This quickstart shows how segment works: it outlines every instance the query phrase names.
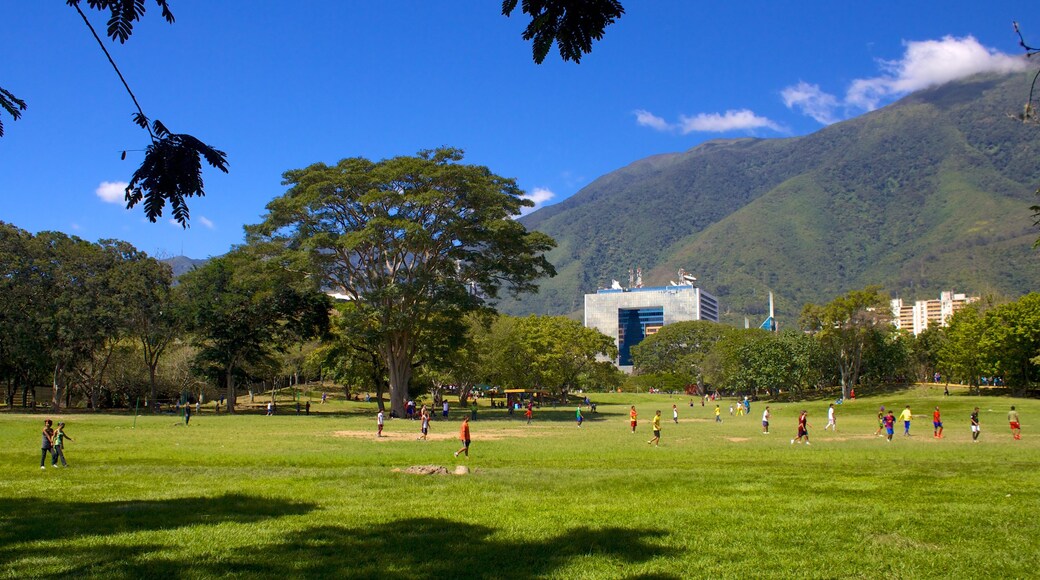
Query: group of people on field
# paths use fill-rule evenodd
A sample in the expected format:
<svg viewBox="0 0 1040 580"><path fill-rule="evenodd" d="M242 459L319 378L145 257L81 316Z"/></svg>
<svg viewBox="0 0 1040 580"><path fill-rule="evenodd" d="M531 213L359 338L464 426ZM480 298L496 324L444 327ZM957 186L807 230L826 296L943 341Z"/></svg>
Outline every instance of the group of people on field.
<svg viewBox="0 0 1040 580"><path fill-rule="evenodd" d="M903 437L911 437L911 423L914 418L911 408L908 404L896 419L893 410L886 411L885 407L881 406L877 415L878 427L875 436L885 436L889 443L893 438L896 421L902 422L904 429ZM1008 413L1008 420L1013 439L1017 440L1021 439L1021 431L1019 415L1013 404ZM977 443L981 432L979 416L980 411L979 407L975 407L970 415L970 427L973 441ZM943 437L943 431L944 427L939 406L936 406L932 414L933 422L933 437L938 439Z"/></svg>
<svg viewBox="0 0 1040 580"><path fill-rule="evenodd" d="M63 468L68 466L63 450L65 441L70 441L74 440L64 432L65 422L59 422L57 428L53 428L53 424L52 420L48 419L44 421L44 427L42 431L41 452L41 461L40 468L45 469L46 458L50 453L52 467L57 468L59 459Z"/></svg>

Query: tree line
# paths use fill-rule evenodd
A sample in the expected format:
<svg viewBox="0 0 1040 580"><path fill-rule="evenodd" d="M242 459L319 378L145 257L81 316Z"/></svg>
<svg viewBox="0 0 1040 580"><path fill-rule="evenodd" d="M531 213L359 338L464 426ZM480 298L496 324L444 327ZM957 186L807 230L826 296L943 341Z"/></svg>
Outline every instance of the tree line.
<svg viewBox="0 0 1040 580"><path fill-rule="evenodd" d="M351 391L366 390L382 395L390 391L390 372L381 354L381 333L359 301L334 301L306 274L292 271L273 261L258 259L259 248L243 246L186 274L175 285L169 266L124 242L109 240L93 243L52 231L33 235L9 224L0 223L0 260L4 274L0 290L0 378L6 386L6 405L13 407L20 392L22 406L34 406L37 385L52 386L51 408L78 406L94 409L131 406L140 398L155 408L155 402L224 394L230 411L243 387L298 383L307 377L327 379ZM440 332L427 332L410 364L415 369L404 394L405 399L427 392L441 394L449 388L465 400L474 389L491 384L503 388L534 388L560 395L572 390L619 386L622 376L607 359L617 355L612 339L563 316L513 317L478 311L453 320L440 319Z"/></svg>

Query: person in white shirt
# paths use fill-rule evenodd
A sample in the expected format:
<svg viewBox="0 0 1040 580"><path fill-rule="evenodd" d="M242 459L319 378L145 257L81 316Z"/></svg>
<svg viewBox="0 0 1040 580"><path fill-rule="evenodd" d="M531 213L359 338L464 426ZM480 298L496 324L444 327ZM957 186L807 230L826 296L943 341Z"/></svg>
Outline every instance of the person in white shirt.
<svg viewBox="0 0 1040 580"><path fill-rule="evenodd" d="M769 422L771 415L769 406L766 406L763 412L762 418L762 422L763 434L769 434Z"/></svg>
<svg viewBox="0 0 1040 580"><path fill-rule="evenodd" d="M831 403L828 409L828 422L825 427L826 431L829 427L834 432L836 432L835 413L834 405L835 404Z"/></svg>
<svg viewBox="0 0 1040 580"><path fill-rule="evenodd" d="M384 413L381 409L377 415L377 437L382 437L382 435L384 424Z"/></svg>

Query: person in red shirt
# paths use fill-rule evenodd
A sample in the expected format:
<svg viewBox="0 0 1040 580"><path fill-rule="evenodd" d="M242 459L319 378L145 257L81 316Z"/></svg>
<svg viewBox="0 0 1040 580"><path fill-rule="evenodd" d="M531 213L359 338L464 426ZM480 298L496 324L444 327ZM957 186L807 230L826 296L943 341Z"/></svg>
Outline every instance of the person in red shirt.
<svg viewBox="0 0 1040 580"><path fill-rule="evenodd" d="M806 445L810 445L809 438L808 429L811 425L807 421L807 410L802 410L798 420L798 431L797 438L791 440L791 445L796 442L801 443L804 436Z"/></svg>
<svg viewBox="0 0 1040 580"><path fill-rule="evenodd" d="M460 453L464 453L467 458L468 456L468 450L470 446L471 440L469 425L469 417L465 417L462 422L460 429L460 439L464 445L453 454L457 458Z"/></svg>
<svg viewBox="0 0 1040 580"><path fill-rule="evenodd" d="M942 438L943 426L941 419L940 411L938 406L936 406L933 415L933 436L936 438Z"/></svg>
<svg viewBox="0 0 1040 580"><path fill-rule="evenodd" d="M630 420L631 432L635 434L637 423L637 413L636 409L633 404L630 409Z"/></svg>

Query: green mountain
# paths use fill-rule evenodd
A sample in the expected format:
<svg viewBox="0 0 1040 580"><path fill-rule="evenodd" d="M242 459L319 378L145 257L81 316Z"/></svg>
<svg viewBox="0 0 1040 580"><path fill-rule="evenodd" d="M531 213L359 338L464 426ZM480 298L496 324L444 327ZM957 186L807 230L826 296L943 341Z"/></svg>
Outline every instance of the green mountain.
<svg viewBox="0 0 1040 580"><path fill-rule="evenodd" d="M583 308L583 294L609 285L612 278L627 283L629 268L642 267L645 286L666 285L680 267L698 276L702 287L718 296L730 322L765 313L767 291L775 292L780 323L794 324L804 303L827 301L845 291L876 282L905 299L937 298L940 290L1017 295L1040 287L1040 253L1030 248L1037 235L1028 209L1040 179L1040 129L1008 118L1025 102L1030 77L1016 76L979 76L915 93L884 108L797 138L717 140L684 152L648 157L602 177L561 203L536 211L521 220L526 226L552 235L560 244L549 256L559 275L542 283L540 294L501 304L506 313L575 313Z"/></svg>

